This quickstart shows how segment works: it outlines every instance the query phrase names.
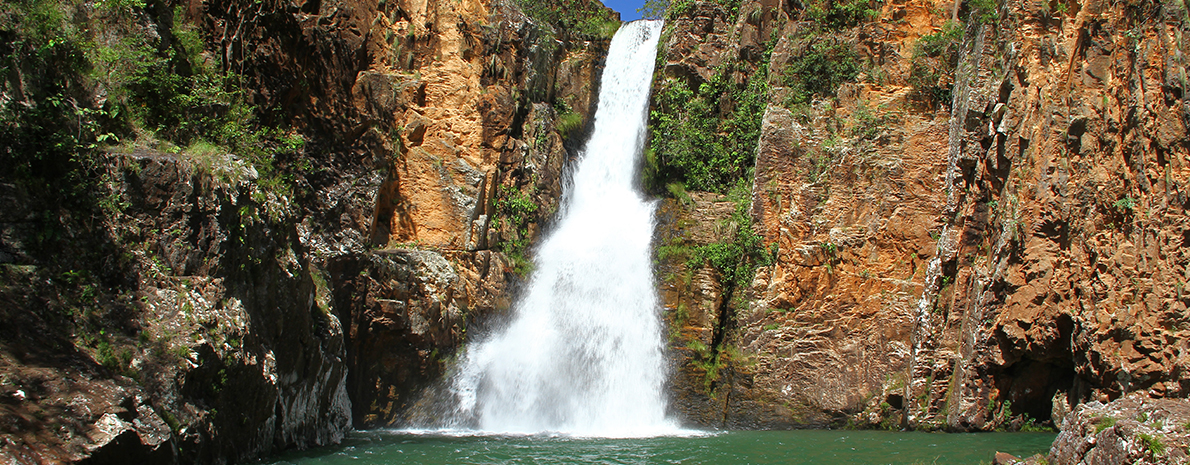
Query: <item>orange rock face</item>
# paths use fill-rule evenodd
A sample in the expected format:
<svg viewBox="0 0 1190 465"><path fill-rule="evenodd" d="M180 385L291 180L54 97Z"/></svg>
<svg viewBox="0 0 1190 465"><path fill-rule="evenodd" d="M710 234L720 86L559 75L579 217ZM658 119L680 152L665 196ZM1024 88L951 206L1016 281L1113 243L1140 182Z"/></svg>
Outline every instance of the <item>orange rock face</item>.
<svg viewBox="0 0 1190 465"><path fill-rule="evenodd" d="M952 11L952 2L885 3L876 20L841 29L815 28L797 21L803 13L788 6L771 11L752 1L740 6L740 20L725 26L711 13L673 24L663 74L693 81L720 60L746 60L753 29L777 31L770 62L769 101L756 154L751 212L756 229L777 252L774 264L759 267L743 302L721 304L726 285L714 276L664 258L665 244L681 240L698 245L724 239L697 237L731 214L698 196L677 221L663 222L659 243L661 270L676 266L685 279L662 282L663 298L671 322L677 371L675 408L693 422L719 426L856 425L872 427L973 430L1019 427L1028 421L1057 423L1074 405L1140 391L1156 397L1186 397L1188 390L1186 292L1188 252L1185 182L1190 154L1185 135L1183 34L1176 5L1134 5L1117 8L1096 1L1059 10L1040 4L1010 1L998 11L1000 23L980 26L968 10ZM849 44L869 66L829 97L791 106L782 68L808 52L805 31ZM952 14L967 22L954 38L960 49L952 100L930 102L910 80L922 36L936 37ZM722 347L709 347L716 332L723 332ZM700 347L721 357L699 357Z"/></svg>
<svg viewBox="0 0 1190 465"><path fill-rule="evenodd" d="M727 427L773 427L838 424L871 401L902 403L911 359L916 307L924 286L926 264L934 251L946 194L940 187L947 164L947 114L914 110L905 85L866 83L844 85L834 106L822 102L795 113L782 107L787 91L780 76L785 63L805 51L789 39L802 29L784 10L762 9L760 14L742 15L732 28L740 47L717 48L710 39L695 47L677 22L666 71L676 78L700 74L680 71L711 60L683 57L683 50L698 50L699 56L724 55L718 59L745 59L757 37L778 37L772 48L769 100L758 145L750 210L758 233L778 251L773 266L760 266L750 288L734 290L741 299L723 306L718 294L722 286L707 272L688 274L687 294L671 292L672 284L663 284L663 297L671 314L688 313L695 330L686 326L674 346L677 352L697 361L698 353L684 347L694 338L710 346L709 332L723 331L720 365L707 370L679 357L677 409L695 422ZM884 68L901 74L898 55L909 55L913 38L942 20L925 13L923 5L889 5L883 14L907 17L907 26L883 31L864 30L863 45L893 48ZM717 208L698 200L675 234L699 245L723 239L719 237L700 238L691 232L725 221L733 207ZM846 136L859 122L858 112L874 110L883 117L877 136L864 138ZM747 4L739 10L745 12L762 5Z"/></svg>
<svg viewBox="0 0 1190 465"><path fill-rule="evenodd" d="M501 6L489 12L489 4L476 2L429 2L390 5L393 15L379 17L372 32L387 39L370 43L369 53L375 57L370 69L359 72L353 92L357 111L378 121L390 121L392 134L375 133L389 153L373 154L387 161L388 171L376 209L376 220L370 235L374 244L406 244L456 250L487 249L492 205L499 184L520 187L537 177L534 187L549 190L556 196L564 151L561 137L553 133L553 119L559 115L552 112L528 115L539 126L549 123L548 144L525 144L527 110L534 103L560 101L572 108L585 120L589 116L597 84L601 46L579 40L556 44L548 30L527 21L519 11ZM537 164L524 158L525 151L549 161Z"/></svg>
<svg viewBox="0 0 1190 465"><path fill-rule="evenodd" d="M956 234L946 247L955 251L947 260L958 293L940 298L940 306L960 315L964 334L976 335L959 342L960 355L949 405L949 424L984 429L991 423L978 407L1011 400L1015 412L1045 418L1052 408L1142 391L1157 397L1184 397L1190 393L1190 375L1185 354L1188 333L1182 289L1187 270L1185 183L1190 156L1183 135L1186 109L1179 96L1184 84L1170 80L1185 68L1184 60L1163 51L1186 49L1181 32L1166 19L1174 11L1155 5L1111 8L1099 1L1063 12L1048 12L1026 3L1010 3L1007 12L1013 31L973 30L968 33L985 44L969 57L974 68L957 108L965 111L962 130L953 133L948 208ZM1164 12L1143 22L1133 16L1145 8ZM1011 43L1013 54L996 53Z"/></svg>
<svg viewBox="0 0 1190 465"><path fill-rule="evenodd" d="M372 25L373 38L366 49L374 61L358 74L352 91L355 110L364 117L361 138L367 140L384 178L376 188L376 199L367 235L371 244L386 250L373 254L353 254L331 260L338 271L332 273L344 299L339 312L348 328L348 389L356 400L354 422L362 427L408 423L423 390L444 375L446 362L465 341L467 327L477 328L488 315L508 309L515 272L523 272L531 244L555 213L561 194L564 167L594 110L606 41L567 37L559 41L551 27L534 23L513 6L504 3L413 1L387 5ZM422 263L438 263L445 278L425 275Z"/></svg>

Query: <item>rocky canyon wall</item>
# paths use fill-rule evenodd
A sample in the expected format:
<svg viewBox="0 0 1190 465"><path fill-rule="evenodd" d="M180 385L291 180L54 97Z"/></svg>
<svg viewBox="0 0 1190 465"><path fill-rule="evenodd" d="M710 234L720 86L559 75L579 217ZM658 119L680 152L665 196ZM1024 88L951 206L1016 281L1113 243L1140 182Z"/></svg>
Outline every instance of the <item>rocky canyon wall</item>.
<svg viewBox="0 0 1190 465"><path fill-rule="evenodd" d="M72 34L76 23L129 42L146 41L135 53L162 54L177 80L229 79L192 117L196 120L249 107L245 119L218 128L264 147L266 156L170 137L172 127L146 128L146 118L124 104L152 104L166 90L190 99L209 98L174 87L142 89L153 80L129 78L135 85L63 71L64 92L82 116L101 115L70 131L81 135L63 156L72 163L49 168L20 161L36 146L36 118L40 76L20 48L39 39L15 19L5 33L4 129L11 138L1 152L12 165L1 172L0 300L7 323L0 334L2 384L0 461L20 463L73 462L227 463L249 461L281 450L337 443L350 428L408 424L410 408L440 377L471 329L505 310L529 264L530 246L556 212L566 164L587 131L609 35L532 19L510 2L281 2L193 1L121 5L115 20L83 3L46 1L33 5L64 16L61 33L80 44L93 68L112 65ZM583 4L598 24L615 22L615 14L596 3ZM65 185L86 195L52 192L37 184L44 178ZM225 95L242 95L245 102L220 102Z"/></svg>
<svg viewBox="0 0 1190 465"><path fill-rule="evenodd" d="M737 286L708 252L725 244L743 244L730 196L682 192L670 185L657 247L677 377L675 409L696 423L728 427L845 426L962 430L1010 429L1059 421L1075 405L1141 391L1152 397L1186 398L1186 201L1181 192L1187 155L1183 87L1186 11L1180 3L1042 2L858 2L868 12L849 19L829 3L743 2L736 8L703 2L671 11L653 120L657 131L670 118L697 113L665 106L665 89L679 83L695 89L730 63L769 67L749 198L735 203L746 209L767 254L739 260L755 268L755 277ZM652 155L670 170L693 165L673 150ZM688 169L678 180L696 184L696 170ZM740 105L738 95L717 105Z"/></svg>
<svg viewBox="0 0 1190 465"><path fill-rule="evenodd" d="M532 245L555 216L567 167L593 116L612 12L593 2L582 25L531 17L510 1L436 0L89 2L39 0L0 5L0 278L0 405L0 460L24 464L54 461L204 463L248 461L281 450L335 443L350 429L438 421L432 395L462 343L507 310L531 264ZM671 1L661 43L642 181L661 200L655 246L673 373L673 410L689 424L735 428L831 426L961 430L1017 429L1058 423L1069 413L1083 433L1106 404L1149 411L1137 396L1184 399L1190 386L1186 283L1188 275L1186 93L1187 9L1181 2L1042 1ZM205 127L202 137L174 137L183 127L242 110L238 120ZM154 105L189 105L182 119L153 116ZM1071 438L1062 456L1091 454ZM1127 422L1110 434L1147 430ZM162 67L130 71L138 60Z"/></svg>

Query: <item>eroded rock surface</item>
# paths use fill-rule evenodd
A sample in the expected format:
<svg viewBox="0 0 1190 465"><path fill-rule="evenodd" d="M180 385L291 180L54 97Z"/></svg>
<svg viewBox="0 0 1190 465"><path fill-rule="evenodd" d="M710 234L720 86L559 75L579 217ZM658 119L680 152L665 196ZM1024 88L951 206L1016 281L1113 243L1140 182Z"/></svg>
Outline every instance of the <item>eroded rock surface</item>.
<svg viewBox="0 0 1190 465"><path fill-rule="evenodd" d="M1067 417L1048 457L1048 462L1055 464L1126 464L1141 463L1166 464L1187 463L1190 452L1190 403L1185 399L1151 399L1141 394L1133 394L1105 404L1095 401L1081 404Z"/></svg>
<svg viewBox="0 0 1190 465"><path fill-rule="evenodd" d="M307 266L296 259L302 248L292 222L293 207L252 183L256 175L230 155L220 155L207 169L184 157L157 153L112 154L116 193L129 202L125 209L102 223L109 238L125 251L111 261L123 271L125 293L112 297L101 290L101 277L82 272L48 277L37 266L8 267L3 296L17 334L7 334L4 347L5 367L7 458L18 462L71 461L89 457L98 464L141 459L165 462L247 460L279 449L337 443L350 427L343 334L336 318L315 305L316 289ZM73 289L47 302L41 288ZM61 317L75 319L74 333ZM112 321L102 331L88 326Z"/></svg>
<svg viewBox="0 0 1190 465"><path fill-rule="evenodd" d="M336 443L352 427L407 424L410 404L440 377L471 329L506 310L529 261L530 246L555 214L567 163L589 128L608 38L573 34L534 22L508 1L183 2L176 8L135 9L153 46L177 46L171 23L188 24L208 39L199 56L233 71L262 124L295 142L260 171L250 155L131 144L101 156L100 199L89 205L46 205L19 182L0 178L0 311L11 324L1 328L0 461L124 463L128 461L218 463L249 461L282 450ZM102 91L77 96L80 106L102 106Z"/></svg>
<svg viewBox="0 0 1190 465"><path fill-rule="evenodd" d="M906 86L863 82L839 88L837 108L821 101L793 112L783 107L790 92L781 71L795 57L809 52L809 37L838 35L845 43L891 47L890 53L877 58L885 70L903 75L898 63L911 53L912 38L943 22L915 3L886 5L881 14L905 17L904 28L878 29L862 26L855 30L819 31L796 21L798 10L793 6L745 1L734 24L725 21L726 14L705 5L692 9L691 18L671 21L664 73L666 77L701 82L723 61L769 60L768 94L756 154L749 214L764 242L777 251L773 265L759 267L750 287L733 290L735 301L718 302L704 333L722 332L721 365L708 368L722 375L711 382L677 381L678 390L702 391L703 400L697 408L680 407L693 422L714 426L743 427L837 426L847 423L850 415L885 402L884 413L860 421L898 425L902 421L889 415L904 402L917 303L924 287L925 263L932 254L945 194L938 184L946 167L947 114L928 111L904 111L913 108ZM662 224L662 236L691 237L693 246L721 240L721 236L697 241L690 231L723 229L733 208L717 208L697 202L683 225ZM686 297L663 291L668 314L698 313L697 293ZM718 277L687 274L707 282L686 286L692 289L720 289ZM861 123L873 112L897 112L896 117ZM879 126L878 133L856 136L860 124ZM679 363L679 374L698 369L698 364ZM679 353L685 351L691 336L673 343ZM699 340L710 348L711 339Z"/></svg>
<svg viewBox="0 0 1190 465"><path fill-rule="evenodd" d="M508 309L511 291L503 255L488 250L475 253L457 252L446 256L432 251L398 249L333 259L329 267L332 274L345 277L335 285L334 295L347 327L350 344L348 350L349 382L356 423L366 427L407 423L413 420L410 410L423 396L422 390L435 385L446 372L447 365L466 338L468 326L477 327L477 321Z"/></svg>
<svg viewBox="0 0 1190 465"><path fill-rule="evenodd" d="M1014 429L1032 423L1058 426L1063 415L1084 402L1112 400L1140 390L1158 399L1187 397L1186 251L1185 168L1188 159L1184 94L1185 9L1178 5L1087 2L1059 10L1045 4L1010 1L997 6L995 24L982 22L964 4L907 1L882 3L875 19L841 27L807 24L808 11L794 3L743 2L735 20L712 5L697 4L669 23L659 78L704 82L725 62L748 62L770 37L768 104L756 152L750 214L766 245L778 247L773 264L759 266L742 302L718 303L726 284L720 277L686 271L676 293L664 253L667 243L705 244L694 232L725 227L731 212L696 200L682 222L662 222L658 245L663 295L668 320L696 322L671 328L677 375L675 407L694 423L718 426L854 425L867 427L966 430ZM787 69L822 44L844 44L866 65L856 76L803 104ZM921 55L919 42L945 40L957 47L955 72L936 81L951 91L941 101L924 92L916 66L935 57ZM714 333L723 333L721 348L709 345ZM696 357L702 347L715 357Z"/></svg>

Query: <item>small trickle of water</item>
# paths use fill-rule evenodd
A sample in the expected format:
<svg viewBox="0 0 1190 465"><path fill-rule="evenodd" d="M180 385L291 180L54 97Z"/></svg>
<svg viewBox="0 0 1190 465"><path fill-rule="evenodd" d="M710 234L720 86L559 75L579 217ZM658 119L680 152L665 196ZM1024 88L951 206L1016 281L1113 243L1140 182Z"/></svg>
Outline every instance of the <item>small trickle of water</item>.
<svg viewBox="0 0 1190 465"><path fill-rule="evenodd" d="M645 137L647 106L661 22L639 21L623 25L612 40L603 76L593 133L582 153L556 229L537 249L535 273L507 328L468 348L452 386L459 399L458 414L483 432L527 434L554 432L580 436L630 437L677 433L676 425L665 416L666 404L662 389L666 376L659 311L650 258L655 205L635 190L635 170Z"/></svg>

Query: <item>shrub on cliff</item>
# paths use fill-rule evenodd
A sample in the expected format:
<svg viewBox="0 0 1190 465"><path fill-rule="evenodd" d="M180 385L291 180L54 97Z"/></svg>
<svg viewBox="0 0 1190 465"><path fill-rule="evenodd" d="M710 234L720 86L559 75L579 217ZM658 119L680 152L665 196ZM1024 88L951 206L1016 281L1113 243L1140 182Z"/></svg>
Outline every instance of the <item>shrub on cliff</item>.
<svg viewBox="0 0 1190 465"><path fill-rule="evenodd" d="M910 62L908 81L912 88L912 97L921 102L932 106L950 104L955 72L957 66L962 36L962 28L958 23L948 22L940 31L921 37L915 44Z"/></svg>
<svg viewBox="0 0 1190 465"><path fill-rule="evenodd" d="M671 0L646 0L642 7L638 8L637 11L643 19L667 19L667 13L670 9L672 4Z"/></svg>
<svg viewBox="0 0 1190 465"><path fill-rule="evenodd" d="M751 284L757 267L771 264L775 257L775 251L771 251L765 247L761 236L755 232L750 214L752 184L750 175L738 180L728 193L728 199L735 204L731 217L725 221L724 227L728 232L726 240L696 247L687 263L687 269L697 269L705 263L713 267L720 275L724 284L738 288L745 288Z"/></svg>
<svg viewBox="0 0 1190 465"><path fill-rule="evenodd" d="M645 168L646 188L657 193L669 183L680 182L688 189L724 193L745 176L751 166L767 98L767 64L763 64L740 85L735 78L748 71L742 64L730 63L719 68L712 79L693 90L683 79L670 79L660 84L655 95L655 109L650 113L651 135Z"/></svg>
<svg viewBox="0 0 1190 465"><path fill-rule="evenodd" d="M250 105L239 78L214 56L205 54L205 40L197 27L183 20L181 11L141 0L116 0L93 3L79 0L20 0L0 5L0 34L10 39L7 47L0 47L0 64L13 77L0 83L0 166L0 174L46 195L117 207L98 187L106 183L101 152L113 143L182 153L182 147L201 142L212 143L251 162L261 177L259 182L269 190L289 194L290 179L276 168L278 158L300 168L300 148L292 143L296 136L262 125L256 120L258 109Z"/></svg>
<svg viewBox="0 0 1190 465"><path fill-rule="evenodd" d="M501 231L500 249L512 262L514 272L522 276L527 276L532 266L526 255L530 245L530 224L535 222L534 215L538 208L538 204L533 201L532 197L536 189L531 183L527 193L514 187L506 185L500 187L494 205L497 213L494 224L497 230Z"/></svg>
<svg viewBox="0 0 1190 465"><path fill-rule="evenodd" d="M5 41L0 48L0 62L6 78L0 82L0 174L30 190L64 200L87 201L94 184L88 173L94 169L95 159L89 147L113 137L105 128L111 119L113 106L106 103L98 107L87 104L88 89L103 84L90 77L118 79L114 67L92 62L95 58L110 57L115 54L102 53L85 33L87 29L72 22L82 6L49 0L26 0L0 3L0 35ZM108 11L102 7L88 13L101 18Z"/></svg>
<svg viewBox="0 0 1190 465"><path fill-rule="evenodd" d="M556 28L561 32L610 39L618 29L620 22L611 16L611 11L598 2L587 0L517 0L517 3L526 14L535 20L549 25Z"/></svg>
<svg viewBox="0 0 1190 465"><path fill-rule="evenodd" d="M832 36L811 33L793 40L795 49L801 52L793 54L781 72L782 82L790 90L785 105L790 106L808 103L818 96L834 96L841 83L853 81L860 70L858 56L852 45Z"/></svg>
<svg viewBox="0 0 1190 465"><path fill-rule="evenodd" d="M869 0L811 0L806 6L805 12L810 19L822 25L832 28L838 29L855 26L863 22L873 20L879 15L880 7L882 2Z"/></svg>
<svg viewBox="0 0 1190 465"><path fill-rule="evenodd" d="M643 6L637 10L644 19L664 19L668 20L687 15L693 10L696 2L695 0L646 0ZM740 11L742 0L703 0L709 3L715 3L722 7L727 14L728 22L734 23Z"/></svg>

